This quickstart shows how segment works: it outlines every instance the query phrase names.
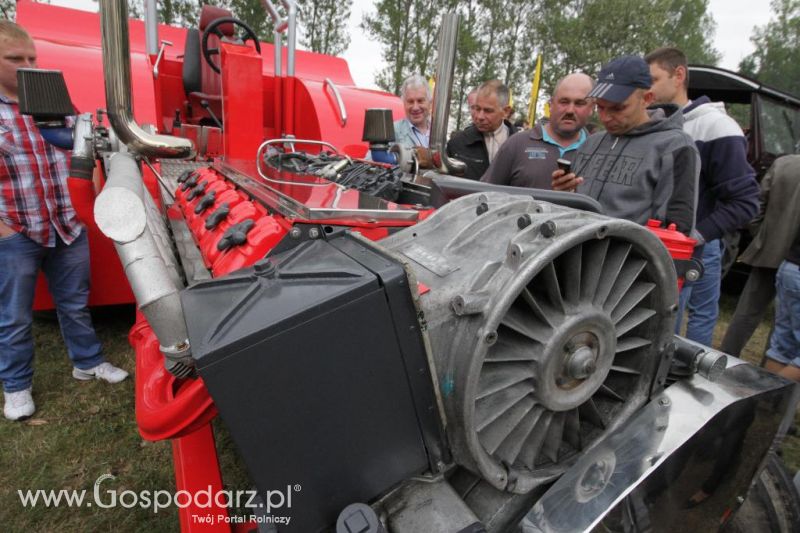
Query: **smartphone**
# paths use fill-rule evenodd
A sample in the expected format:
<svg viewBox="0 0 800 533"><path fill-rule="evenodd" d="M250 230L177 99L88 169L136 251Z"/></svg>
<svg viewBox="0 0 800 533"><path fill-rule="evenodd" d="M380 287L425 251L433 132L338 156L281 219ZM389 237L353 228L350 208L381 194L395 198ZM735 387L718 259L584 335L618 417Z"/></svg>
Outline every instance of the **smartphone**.
<svg viewBox="0 0 800 533"><path fill-rule="evenodd" d="M568 160L564 159L558 159L557 161L557 165L559 169L564 171L566 173L564 174L569 174L571 171L572 162Z"/></svg>

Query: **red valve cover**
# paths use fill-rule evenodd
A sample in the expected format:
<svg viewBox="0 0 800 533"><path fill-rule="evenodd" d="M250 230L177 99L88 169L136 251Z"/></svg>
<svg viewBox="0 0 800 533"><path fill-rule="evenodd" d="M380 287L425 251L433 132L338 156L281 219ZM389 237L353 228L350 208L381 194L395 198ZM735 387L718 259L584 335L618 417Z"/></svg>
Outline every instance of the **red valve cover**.
<svg viewBox="0 0 800 533"><path fill-rule="evenodd" d="M195 171L184 179L176 192L176 203L182 213L191 232L200 249L206 266L217 276L251 265L264 257L288 232L292 225L281 216L272 216L263 205L252 202L214 169L204 168Z"/></svg>

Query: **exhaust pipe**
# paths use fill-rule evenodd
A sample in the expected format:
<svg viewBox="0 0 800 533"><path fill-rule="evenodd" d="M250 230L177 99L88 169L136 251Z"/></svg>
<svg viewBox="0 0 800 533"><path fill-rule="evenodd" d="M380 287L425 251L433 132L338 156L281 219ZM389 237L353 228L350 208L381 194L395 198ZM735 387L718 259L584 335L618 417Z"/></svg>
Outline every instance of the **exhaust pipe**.
<svg viewBox="0 0 800 533"><path fill-rule="evenodd" d="M276 137L283 137L282 113L283 109L282 81L282 33L288 29L288 21L281 18L276 6L271 0L262 0L263 5L273 21L274 70L274 95L273 116L275 132Z"/></svg>
<svg viewBox="0 0 800 533"><path fill-rule="evenodd" d="M454 73L458 34L459 16L454 13L448 13L443 16L438 43L438 56L436 72L436 82L433 98L433 113L431 127L430 148L434 160L442 172L458 175L463 175L467 165L461 161L449 158L446 151L447 130Z"/></svg>
<svg viewBox="0 0 800 533"><path fill-rule="evenodd" d="M107 113L112 127L121 141L138 154L163 158L189 158L195 155L194 145L190 140L169 136L146 133L133 119L131 100L131 77L127 2L123 0L100 0L101 30Z"/></svg>
<svg viewBox="0 0 800 533"><path fill-rule="evenodd" d="M153 55L157 54L159 50L158 27L157 0L145 0L145 11L144 16L146 49L148 54Z"/></svg>
<svg viewBox="0 0 800 533"><path fill-rule="evenodd" d="M112 155L109 165L108 181L95 201L94 216L98 227L106 236L114 241L115 247L135 296L138 308L144 314L158 339L167 370L179 377L184 377L192 373L193 365L185 321L178 289L183 285L174 262L174 255L159 242L163 236L158 226L163 224L148 193L144 188L140 171L132 154L120 152Z"/></svg>

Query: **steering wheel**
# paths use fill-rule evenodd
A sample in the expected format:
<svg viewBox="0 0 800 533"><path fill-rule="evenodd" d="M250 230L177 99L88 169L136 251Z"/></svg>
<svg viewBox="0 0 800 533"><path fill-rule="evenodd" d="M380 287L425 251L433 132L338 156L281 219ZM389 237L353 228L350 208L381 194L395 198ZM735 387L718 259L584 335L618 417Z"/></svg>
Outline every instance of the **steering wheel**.
<svg viewBox="0 0 800 533"><path fill-rule="evenodd" d="M203 34L201 47L203 56L205 60L213 71L217 73L221 72L220 67L216 65L212 59L212 55L218 55L220 52L219 48L209 48L208 45L209 36L213 34L221 40L226 38L219 26L230 23L241 28L244 34L243 43L251 39L254 43L256 51L260 54L261 50L259 41L253 29L243 21L232 17L222 17L211 22L205 30Z"/></svg>

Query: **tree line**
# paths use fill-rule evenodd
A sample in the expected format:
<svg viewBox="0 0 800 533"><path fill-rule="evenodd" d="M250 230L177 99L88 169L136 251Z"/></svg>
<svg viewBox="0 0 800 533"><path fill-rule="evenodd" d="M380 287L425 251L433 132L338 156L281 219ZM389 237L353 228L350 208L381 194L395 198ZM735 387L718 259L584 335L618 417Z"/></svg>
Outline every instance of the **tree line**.
<svg viewBox="0 0 800 533"><path fill-rule="evenodd" d="M376 85L396 94L403 79L414 72L430 76L434 71L436 35L443 13L455 11L460 15L459 38L451 113L460 128L466 120L465 98L469 91L483 81L494 78L500 79L511 89L515 108L524 115L528 103L537 54L543 55L542 91L546 96L559 78L568 73L578 71L593 75L611 58L625 54L644 54L661 46L676 46L685 52L691 63L716 65L722 55L712 45L716 25L706 0L375 0L375 11L362 19L361 28L380 45L386 66L376 74ZM750 38L756 49L739 64L739 72L797 96L800 92L800 0L772 0L769 7L773 17L767 25L755 27Z"/></svg>
<svg viewBox="0 0 800 533"><path fill-rule="evenodd" d="M380 48L386 66L376 73L376 85L397 94L403 79L414 72L430 77L435 69L437 36L442 14L455 11L461 16L453 97L453 115L460 127L465 121L466 110L463 103L468 92L484 80L498 78L511 87L515 108L523 113L526 108L537 54L543 54L542 91L547 95L557 79L569 72L578 71L595 74L603 63L621 54L643 54L660 46L671 45L683 49L692 63L716 65L721 55L712 46L715 25L707 0L374 0L373 11L363 17L360 27ZM739 72L795 95L800 92L800 0L771 0L772 18L768 24L755 28L751 38L756 50L740 62ZM299 45L308 50L333 55L341 55L349 45L348 23L351 16L352 0L298 0ZM264 11L262 0L158 0L160 22L187 27L196 25L202 5L209 4L227 8L237 17L248 23L263 41L272 42L272 26ZM13 19L15 0L0 0L0 15ZM144 0L129 0L131 16L142 17Z"/></svg>
<svg viewBox="0 0 800 533"><path fill-rule="evenodd" d="M537 54L543 54L542 88L546 94L558 79L569 72L580 71L593 75L611 58L625 54L643 54L660 46L670 45L682 48L695 63L715 64L720 57L712 45L714 22L708 11L708 0L447 0L435 2L428 0L378 0L375 4L376 11L362 20L362 28L381 45L386 67L377 74L376 83L385 90L396 92L405 76L414 72L431 74L435 57L428 42L432 43L443 13L453 10L461 15L452 112L459 126L465 122L466 108L462 105L468 92L484 80L498 78L511 88L515 108L524 114L528 102Z"/></svg>
<svg viewBox="0 0 800 533"><path fill-rule="evenodd" d="M305 49L329 55L341 55L348 48L350 41L347 25L351 15L352 0L297 0L298 44ZM273 42L273 25L265 10L262 0L158 0L159 22L166 24L187 27L194 27L198 25L198 19L203 5L211 5L228 9L236 17L248 24L262 42ZM144 0L128 0L130 17L143 18ZM279 12L285 17L285 10L279 0L272 2L277 6Z"/></svg>

